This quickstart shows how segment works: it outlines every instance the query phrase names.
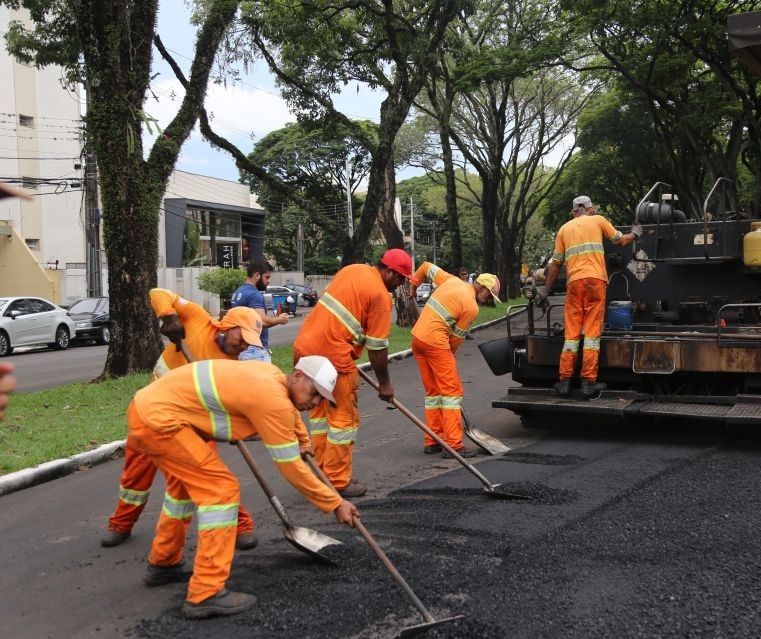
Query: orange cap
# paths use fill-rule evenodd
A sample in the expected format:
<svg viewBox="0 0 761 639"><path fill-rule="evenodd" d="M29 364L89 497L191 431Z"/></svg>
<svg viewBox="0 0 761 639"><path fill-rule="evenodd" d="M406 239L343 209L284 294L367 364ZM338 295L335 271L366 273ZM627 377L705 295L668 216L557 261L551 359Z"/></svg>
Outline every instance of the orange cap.
<svg viewBox="0 0 761 639"><path fill-rule="evenodd" d="M260 338L262 327L261 317L257 311L251 308L243 306L239 306L229 309L219 324L221 330L227 330L236 327L240 327L242 332L243 339L250 345L262 347L262 343Z"/></svg>

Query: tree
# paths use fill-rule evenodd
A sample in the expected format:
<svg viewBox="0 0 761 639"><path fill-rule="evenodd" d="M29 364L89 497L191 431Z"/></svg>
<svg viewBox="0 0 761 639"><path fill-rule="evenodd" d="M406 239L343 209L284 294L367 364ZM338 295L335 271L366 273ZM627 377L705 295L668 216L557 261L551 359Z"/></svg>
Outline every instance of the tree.
<svg viewBox="0 0 761 639"><path fill-rule="evenodd" d="M29 31L19 22L12 23L6 39L9 51L23 62L41 67L57 63L66 69L69 81L82 81L87 89L89 106L86 121L87 143L96 155L100 178L105 251L108 263L112 337L103 375L117 376L152 367L160 351L161 341L149 303L149 291L156 283L159 206L182 145L199 118L217 50L234 19L239 3L229 0L208 0L201 18L187 90L176 115L150 149L143 149L142 132L147 116L143 109L151 78L152 47L156 29L158 0L0 0L5 6L29 9L34 27Z"/></svg>

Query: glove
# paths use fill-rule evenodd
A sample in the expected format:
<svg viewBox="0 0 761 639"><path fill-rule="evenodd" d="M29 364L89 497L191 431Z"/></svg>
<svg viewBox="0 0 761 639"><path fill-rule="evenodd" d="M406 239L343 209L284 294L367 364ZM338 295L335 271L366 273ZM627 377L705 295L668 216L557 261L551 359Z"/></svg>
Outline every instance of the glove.
<svg viewBox="0 0 761 639"><path fill-rule="evenodd" d="M547 298L548 296L548 292L545 287L539 287L534 297L533 301L535 305L544 309L549 303Z"/></svg>
<svg viewBox="0 0 761 639"><path fill-rule="evenodd" d="M177 314L163 316L160 332L170 341L174 344L179 353L181 349L181 341L185 336L185 330Z"/></svg>
<svg viewBox="0 0 761 639"><path fill-rule="evenodd" d="M637 224L632 226L631 231L637 238L638 240L643 234L643 230L641 225Z"/></svg>

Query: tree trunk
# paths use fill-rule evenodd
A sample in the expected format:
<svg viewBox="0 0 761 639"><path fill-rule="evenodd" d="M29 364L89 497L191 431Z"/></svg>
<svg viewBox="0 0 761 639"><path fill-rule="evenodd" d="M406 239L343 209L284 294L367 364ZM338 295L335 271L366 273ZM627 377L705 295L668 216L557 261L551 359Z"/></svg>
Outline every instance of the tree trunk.
<svg viewBox="0 0 761 639"><path fill-rule="evenodd" d="M454 164L448 126L442 123L440 127L440 136L445 183L445 202L451 246L451 258L452 268L458 269L462 266L471 266L463 264L462 244L457 206L456 183Z"/></svg>

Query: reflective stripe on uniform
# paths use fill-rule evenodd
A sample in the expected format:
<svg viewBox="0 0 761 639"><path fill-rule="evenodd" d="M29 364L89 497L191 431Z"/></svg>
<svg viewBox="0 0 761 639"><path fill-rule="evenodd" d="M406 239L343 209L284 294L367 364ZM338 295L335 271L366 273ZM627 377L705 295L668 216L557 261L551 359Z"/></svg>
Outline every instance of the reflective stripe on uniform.
<svg viewBox="0 0 761 639"><path fill-rule="evenodd" d="M425 409L436 409L441 408L442 402L442 398L439 394L438 396L425 396Z"/></svg>
<svg viewBox="0 0 761 639"><path fill-rule="evenodd" d="M600 338L594 338L585 336L583 348L585 350L595 350L600 351Z"/></svg>
<svg viewBox="0 0 761 639"><path fill-rule="evenodd" d="M460 410L462 405L462 396L442 396L442 409L447 410L451 410L453 409Z"/></svg>
<svg viewBox="0 0 761 639"><path fill-rule="evenodd" d="M340 429L330 426L329 426L327 442L336 445L350 445L355 442L358 429L358 427L344 429Z"/></svg>
<svg viewBox="0 0 761 639"><path fill-rule="evenodd" d="M561 264L563 263L564 259L564 255L560 253L554 252L552 253L551 259Z"/></svg>
<svg viewBox="0 0 761 639"><path fill-rule="evenodd" d="M351 334L354 338L354 344L359 345L364 344L366 337L364 333L360 322L353 316L351 312L342 305L338 300L328 293L324 292L318 303L323 305L326 309L334 315Z"/></svg>
<svg viewBox="0 0 761 639"><path fill-rule="evenodd" d="M298 441L292 441L285 444L273 445L265 445L273 461L277 463L285 463L294 461L300 458L300 450Z"/></svg>
<svg viewBox="0 0 761 639"><path fill-rule="evenodd" d="M327 421L327 417L320 417L318 418L310 418L310 432L312 435L319 434L327 434L328 430Z"/></svg>
<svg viewBox="0 0 761 639"><path fill-rule="evenodd" d="M609 238L611 242L616 242L622 238L623 236L622 232L618 231L616 231L616 233L610 238Z"/></svg>
<svg viewBox="0 0 761 639"><path fill-rule="evenodd" d="M236 527L238 522L238 517L239 503L226 504L207 506L199 506L197 510L198 529L199 531L230 527Z"/></svg>
<svg viewBox="0 0 761 639"><path fill-rule="evenodd" d="M566 249L565 254L565 259L567 260L582 254L591 253L597 253L604 254L604 248L602 242L589 242L587 243L577 244Z"/></svg>
<svg viewBox="0 0 761 639"><path fill-rule="evenodd" d="M164 360L163 355L160 356L155 365L153 371L154 378L159 378L171 370Z"/></svg>
<svg viewBox="0 0 761 639"><path fill-rule="evenodd" d="M204 407L209 413L212 431L212 438L229 441L231 437L231 425L230 416L221 404L213 373L212 360L197 362L193 364L193 372L196 391L199 399Z"/></svg>
<svg viewBox="0 0 761 639"><path fill-rule="evenodd" d="M439 301L431 297L427 303L436 314L440 316L443 321L452 329L455 325L456 321L452 316L446 307L442 305Z"/></svg>
<svg viewBox="0 0 761 639"><path fill-rule="evenodd" d="M120 485L119 490L119 499L124 502L136 506L141 506L145 504L149 497L150 489L143 491L134 490L126 488Z"/></svg>
<svg viewBox="0 0 761 639"><path fill-rule="evenodd" d="M162 508L162 512L167 516L174 519L190 519L197 508L195 504L192 500L180 500L173 498L167 493L164 494L164 502Z"/></svg>
<svg viewBox="0 0 761 639"><path fill-rule="evenodd" d="M365 345L368 350L382 350L388 348L389 342L387 338L382 338L372 337L368 335L365 335Z"/></svg>
<svg viewBox="0 0 761 639"><path fill-rule="evenodd" d="M427 275L427 276L431 281L435 281L436 276L441 269L437 266L432 264L429 269Z"/></svg>
<svg viewBox="0 0 761 639"><path fill-rule="evenodd" d="M452 327L452 331L453 335L462 339L465 339L469 332L469 329L463 329L456 325L456 324Z"/></svg>
<svg viewBox="0 0 761 639"><path fill-rule="evenodd" d="M563 351L570 352L577 352L579 345L579 340L565 340L563 346Z"/></svg>

